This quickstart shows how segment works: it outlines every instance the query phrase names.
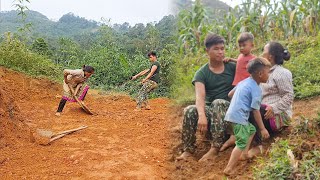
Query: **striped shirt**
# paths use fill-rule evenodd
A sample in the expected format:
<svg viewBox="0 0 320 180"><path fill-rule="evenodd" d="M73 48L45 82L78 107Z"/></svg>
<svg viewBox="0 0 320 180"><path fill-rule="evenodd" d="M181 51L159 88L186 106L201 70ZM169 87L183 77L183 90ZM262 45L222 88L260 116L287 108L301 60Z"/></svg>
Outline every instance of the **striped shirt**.
<svg viewBox="0 0 320 180"><path fill-rule="evenodd" d="M280 65L274 65L270 70L269 78L267 82L266 83L262 83L260 84L262 91L262 97L263 95L262 104L268 105L272 107L274 114L279 114L283 112L285 112L288 116L292 117L292 107L294 96L292 77L292 76L291 72Z"/></svg>

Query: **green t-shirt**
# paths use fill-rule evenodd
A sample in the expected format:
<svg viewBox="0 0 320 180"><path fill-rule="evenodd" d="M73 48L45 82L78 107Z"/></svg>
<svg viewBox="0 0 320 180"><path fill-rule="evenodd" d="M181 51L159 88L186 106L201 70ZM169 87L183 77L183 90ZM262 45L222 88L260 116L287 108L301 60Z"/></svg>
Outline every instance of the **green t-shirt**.
<svg viewBox="0 0 320 180"><path fill-rule="evenodd" d="M158 61L156 61L152 63L149 71L151 71L153 65L157 66L157 68L153 75L151 76L150 80L155 81L157 83L161 82L160 81L160 67L161 69L160 64Z"/></svg>
<svg viewBox="0 0 320 180"><path fill-rule="evenodd" d="M216 99L222 99L230 101L229 100L228 94L233 88L232 83L234 79L235 74L236 64L231 62L230 62L223 64L225 65L223 73L217 74L213 72L209 69L209 65L208 63L204 65L196 72L192 82L193 86L196 82L202 82L205 86L205 91L206 93L205 102L208 106L209 105Z"/></svg>

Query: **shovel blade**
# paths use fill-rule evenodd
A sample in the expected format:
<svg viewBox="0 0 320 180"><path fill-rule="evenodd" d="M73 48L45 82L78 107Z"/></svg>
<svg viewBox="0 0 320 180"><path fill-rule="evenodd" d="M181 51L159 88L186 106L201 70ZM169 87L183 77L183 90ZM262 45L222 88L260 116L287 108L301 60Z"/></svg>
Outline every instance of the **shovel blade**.
<svg viewBox="0 0 320 180"><path fill-rule="evenodd" d="M48 130L42 129L37 129L36 132L38 135L45 137L51 138L54 134L54 132Z"/></svg>

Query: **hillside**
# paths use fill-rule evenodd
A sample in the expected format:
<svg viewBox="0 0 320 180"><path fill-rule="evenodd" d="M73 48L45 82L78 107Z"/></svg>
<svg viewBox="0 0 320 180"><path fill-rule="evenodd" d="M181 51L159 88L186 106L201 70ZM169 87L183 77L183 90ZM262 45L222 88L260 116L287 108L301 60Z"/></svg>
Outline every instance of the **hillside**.
<svg viewBox="0 0 320 180"><path fill-rule="evenodd" d="M218 0L201 0L202 3L205 8L210 16L210 17L217 13L218 11L219 13L222 9L222 12L227 12L231 7L222 1ZM192 0L174 0L173 3L173 12L177 12L182 9L190 8L192 5ZM220 13L220 15L218 14L220 17L221 15Z"/></svg>
<svg viewBox="0 0 320 180"><path fill-rule="evenodd" d="M93 21L86 20L86 19L75 15L71 13L66 14L61 17L57 22L51 20L42 14L38 12L29 10L30 11L26 11L26 23L31 23L32 25L31 29L32 35L45 35L49 37L68 36L73 36L87 32L91 32L99 27L97 22ZM23 25L21 17L17 15L17 11L12 10L7 12L0 12L0 35L7 31L16 32L18 27L22 27Z"/></svg>
<svg viewBox="0 0 320 180"><path fill-rule="evenodd" d="M209 7L213 9L219 9L227 11L227 10L231 7L222 1L218 0L202 0L202 4L203 2L204 6Z"/></svg>
<svg viewBox="0 0 320 180"><path fill-rule="evenodd" d="M8 69L0 68L0 116L0 173L4 179L66 179L70 178L87 179L146 179L191 179L223 179L222 170L225 166L232 148L220 154L213 162L200 163L195 160L188 162L176 162L175 158L179 153L181 146L181 133L182 107L171 107L169 99L161 98L151 100L153 109L149 111L145 110L139 112L133 111L135 104L130 97L118 94L104 95L94 90L90 90L85 103L98 114L94 116L86 115L75 103L68 103L61 117L53 116L60 98L62 86L48 80L39 78L32 78ZM41 146L34 136L37 129L44 129L57 132L78 127L85 124L88 128L74 133L57 140L46 146ZM318 110L319 98L308 99L294 102L295 118L302 115L308 118L314 117ZM238 168L239 172L237 176L229 177L229 179L252 179L252 167L258 163L254 160L253 162L242 162ZM196 153L196 158L200 157L211 145L201 143L199 139L198 143L199 147ZM313 138L309 138L307 143L312 144L315 148L320 146L316 133ZM279 137L286 137L285 133Z"/></svg>
<svg viewBox="0 0 320 180"><path fill-rule="evenodd" d="M0 67L0 175L1 179L68 179L72 178L87 179L143 179L147 177L151 179L161 179L169 175L167 169L171 163L167 161L171 149L168 145L170 140L168 126L170 120L167 115L169 100L165 98L151 99L152 110L134 111L135 103L130 97L118 94L108 95L101 95L96 91L90 90L85 103L98 114L94 116L86 115L77 104L68 102L61 117L53 116L61 97L62 86L42 78L34 79L25 75ZM89 126L88 128L74 133L57 140L46 146L40 145L35 137L36 129L44 129L55 132L76 128L83 125Z"/></svg>

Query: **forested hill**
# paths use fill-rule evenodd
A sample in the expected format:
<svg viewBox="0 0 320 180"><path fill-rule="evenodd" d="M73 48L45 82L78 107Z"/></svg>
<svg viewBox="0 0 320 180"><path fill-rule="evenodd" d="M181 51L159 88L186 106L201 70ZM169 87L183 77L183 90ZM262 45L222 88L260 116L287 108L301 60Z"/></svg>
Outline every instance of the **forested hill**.
<svg viewBox="0 0 320 180"><path fill-rule="evenodd" d="M219 0L203 0L201 1L206 10L209 11L209 16L210 14L214 14L218 11L216 10L222 10L225 12L227 12L231 7L229 6L225 3ZM174 8L173 6L173 11L174 11L178 12L179 10L189 8L192 6L193 2L192 0L173 0Z"/></svg>
<svg viewBox="0 0 320 180"><path fill-rule="evenodd" d="M61 36L72 36L86 32L95 31L98 27L98 23L94 21L88 20L84 18L73 15L75 14L69 13L64 15L56 22L49 19L41 13L35 11L26 11L26 23L31 23L32 32L34 35L37 34L45 35L50 37ZM6 12L0 12L0 34L9 31L13 32L17 31L17 27L21 27L23 24L20 16L16 15L19 13L13 10Z"/></svg>

